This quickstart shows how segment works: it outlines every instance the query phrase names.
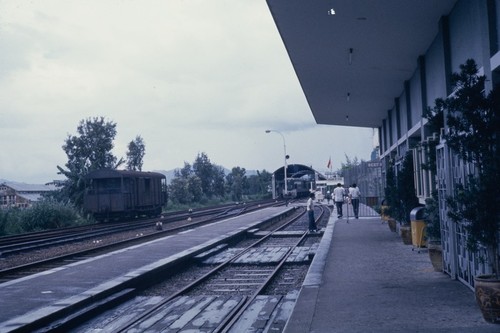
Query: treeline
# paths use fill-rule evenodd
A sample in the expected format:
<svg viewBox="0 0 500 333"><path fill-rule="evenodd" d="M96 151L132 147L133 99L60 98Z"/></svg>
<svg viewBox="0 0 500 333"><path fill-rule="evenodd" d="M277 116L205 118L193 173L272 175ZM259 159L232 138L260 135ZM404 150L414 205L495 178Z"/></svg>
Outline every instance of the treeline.
<svg viewBox="0 0 500 333"><path fill-rule="evenodd" d="M186 162L184 163L184 167L175 172L175 177L170 183L168 189L169 201L175 205L179 204L183 205L197 203L207 203L214 200L223 201L238 201L267 198L271 196L269 189L271 182L272 174L264 170L254 175L247 176L245 168L235 167L226 175L223 167L212 163L205 153L199 153L192 165Z"/></svg>

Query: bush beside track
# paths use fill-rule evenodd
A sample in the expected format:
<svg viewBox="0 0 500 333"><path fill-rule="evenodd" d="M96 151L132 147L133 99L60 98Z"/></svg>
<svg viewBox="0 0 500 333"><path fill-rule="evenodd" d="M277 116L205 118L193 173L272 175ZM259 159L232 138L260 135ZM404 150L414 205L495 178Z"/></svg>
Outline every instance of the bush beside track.
<svg viewBox="0 0 500 333"><path fill-rule="evenodd" d="M0 236L6 236L57 229L62 228L97 223L92 217L83 217L79 209L70 204L62 203L53 199L47 198L27 208L8 208L0 209ZM206 200L205 202L188 205L172 204L170 201L167 206L169 208L163 212L168 213L211 207L214 207L235 202L231 200Z"/></svg>
<svg viewBox="0 0 500 333"><path fill-rule="evenodd" d="M77 209L70 204L61 203L50 199L46 199L30 207L21 209L19 208L10 208L0 209L0 236L19 234L67 227L95 223L91 220L88 220L82 217Z"/></svg>

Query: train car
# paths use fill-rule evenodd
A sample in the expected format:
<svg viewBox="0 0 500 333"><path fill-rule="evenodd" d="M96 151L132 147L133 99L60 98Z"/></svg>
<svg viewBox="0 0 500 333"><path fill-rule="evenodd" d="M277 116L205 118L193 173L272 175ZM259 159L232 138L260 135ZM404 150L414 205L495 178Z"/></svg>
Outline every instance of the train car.
<svg viewBox="0 0 500 333"><path fill-rule="evenodd" d="M160 173L106 169L101 169L89 173L85 178L84 211L89 214L93 215L96 220L101 221L106 221L146 216L151 217L160 215L163 207L167 201L166 186L166 176Z"/></svg>

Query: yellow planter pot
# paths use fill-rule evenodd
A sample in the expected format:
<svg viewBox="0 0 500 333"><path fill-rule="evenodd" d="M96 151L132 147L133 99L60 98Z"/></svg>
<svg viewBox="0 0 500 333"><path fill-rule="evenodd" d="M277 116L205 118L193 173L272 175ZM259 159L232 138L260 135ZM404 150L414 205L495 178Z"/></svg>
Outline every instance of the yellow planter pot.
<svg viewBox="0 0 500 333"><path fill-rule="evenodd" d="M416 221L411 221L411 226L412 242L413 246L418 247L424 247L426 246L425 235L425 229L426 223L422 220L414 220Z"/></svg>

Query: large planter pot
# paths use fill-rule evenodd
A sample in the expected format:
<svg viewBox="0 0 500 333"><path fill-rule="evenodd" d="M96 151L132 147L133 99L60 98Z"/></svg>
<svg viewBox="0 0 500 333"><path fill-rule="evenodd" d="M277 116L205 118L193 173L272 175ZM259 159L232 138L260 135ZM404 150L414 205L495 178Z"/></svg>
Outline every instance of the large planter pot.
<svg viewBox="0 0 500 333"><path fill-rule="evenodd" d="M395 232L397 232L397 224L396 220L395 220L391 218L390 218L387 220L390 231Z"/></svg>
<svg viewBox="0 0 500 333"><path fill-rule="evenodd" d="M388 214L389 206L382 205L381 208L381 219L385 221L389 221L390 220L390 216Z"/></svg>
<svg viewBox="0 0 500 333"><path fill-rule="evenodd" d="M427 244L428 251L430 260L432 265L434 269L434 271L442 272L443 270L443 261L442 246L440 241L429 241Z"/></svg>
<svg viewBox="0 0 500 333"><path fill-rule="evenodd" d="M474 278L475 284L475 297L478 304L481 310L484 319L489 322L500 324L500 280L496 279L494 275L482 275Z"/></svg>
<svg viewBox="0 0 500 333"><path fill-rule="evenodd" d="M411 245L412 243L412 239L411 226L409 225L403 225L400 227L400 231L403 242L406 245Z"/></svg>

